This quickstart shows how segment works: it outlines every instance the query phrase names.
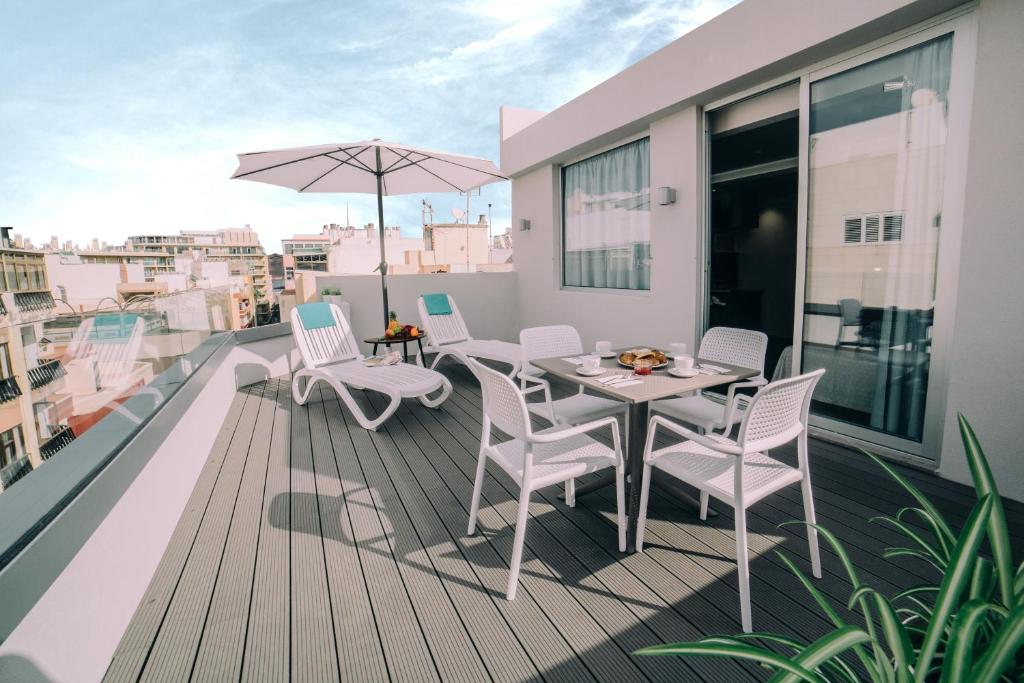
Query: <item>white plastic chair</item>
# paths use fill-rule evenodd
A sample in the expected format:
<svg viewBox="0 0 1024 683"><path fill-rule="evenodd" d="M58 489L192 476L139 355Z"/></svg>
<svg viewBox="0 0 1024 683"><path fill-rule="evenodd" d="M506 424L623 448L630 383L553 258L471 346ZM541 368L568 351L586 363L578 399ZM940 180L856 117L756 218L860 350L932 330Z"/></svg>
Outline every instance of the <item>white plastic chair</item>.
<svg viewBox="0 0 1024 683"><path fill-rule="evenodd" d="M531 360L563 356L579 356L583 351L582 341L576 329L567 325L555 325L523 329L520 333L520 346L522 350L522 368L518 374L523 396L543 391L544 402L527 403L528 410L556 425L561 424L576 425L609 416L625 414L627 406L622 402L585 393L582 384L576 394L553 401L549 381L543 377L544 371L530 364ZM575 503L574 480L566 481L565 501L571 508Z"/></svg>
<svg viewBox="0 0 1024 683"><path fill-rule="evenodd" d="M510 365L509 377L515 377L519 370L521 362L521 351L518 344L497 340L486 340L474 339L469 333L464 320L453 298L447 295L451 313L440 315L428 315L423 297L418 297L417 304L419 316L427 337L422 353L437 353L430 367L433 369L444 356L451 355L465 364L467 357L494 361ZM423 365L423 358L418 359Z"/></svg>
<svg viewBox="0 0 1024 683"><path fill-rule="evenodd" d="M568 325L553 325L523 329L520 333L520 346L522 350L522 368L518 374L523 395L540 391L544 392L544 401L540 403L529 403L528 408L531 412L556 424L576 424L611 415L625 413L627 407L621 401L585 394L582 384L576 394L565 398L553 400L550 391L550 382L543 377L544 371L530 364L532 360L564 356L580 356L583 352L582 342L576 329ZM535 385L527 388L528 383Z"/></svg>
<svg viewBox="0 0 1024 683"><path fill-rule="evenodd" d="M361 426L369 430L375 430L397 410L403 398L417 398L426 407L435 408L445 401L452 391L451 383L440 373L413 364L401 363L389 366L365 367L349 325L338 305L329 304L334 321L334 326L307 329L303 325L298 306L292 309L290 315L293 334L303 360L304 368L294 373L292 385L293 398L296 404L303 405L307 400L316 381L325 381L335 390ZM387 395L390 399L389 404L376 419L369 418L352 397L349 389L369 389ZM439 389L440 394L431 399L429 395Z"/></svg>
<svg viewBox="0 0 1024 683"><path fill-rule="evenodd" d="M637 550L642 551L652 468L656 468L692 486L734 508L739 588L743 631L750 633L752 628L749 588L749 568L745 511L750 506L783 487L800 482L807 525L816 524L809 470L806 428L811 397L815 386L825 371L820 369L810 373L772 383L761 389L751 400L735 440L719 435L700 435L661 416L654 416L651 421L644 453L644 465L637 536ZM794 440L798 441L798 468L793 468L768 456L767 451ZM813 526L807 526L813 576L820 579L821 569L817 533ZM657 450L652 447L659 428L685 438L684 442ZM702 505L702 520L706 510Z"/></svg>
<svg viewBox="0 0 1024 683"><path fill-rule="evenodd" d="M535 490L560 483L611 467L616 467L616 491L619 551L625 552L626 538L624 464L617 420L611 416L573 427L557 426L533 432L525 400L510 378L469 358L468 363L480 380L483 394L483 412L481 444L472 497L467 534L472 535L475 531L486 464L488 460L495 462L520 487L519 506L506 596L509 601L515 598L523 549L530 494ZM606 428L611 430L613 448L592 439L587 433ZM492 443L492 430L495 426L512 438L501 443Z"/></svg>
<svg viewBox="0 0 1024 683"><path fill-rule="evenodd" d="M736 393L738 389L762 387L767 382L763 373L768 340L764 333L738 328L716 327L708 330L701 341L698 357L713 363L717 361L729 364L758 370L759 374L754 378L729 385L724 404L701 394L654 401L650 404L653 411L696 426L707 432L720 429L726 434L742 419L748 396Z"/></svg>
<svg viewBox="0 0 1024 683"><path fill-rule="evenodd" d="M97 384L100 389L115 388L129 378L140 353L145 323L143 318L136 314L101 314L83 321L72 337L65 355L65 362L82 359L90 359L95 361Z"/></svg>

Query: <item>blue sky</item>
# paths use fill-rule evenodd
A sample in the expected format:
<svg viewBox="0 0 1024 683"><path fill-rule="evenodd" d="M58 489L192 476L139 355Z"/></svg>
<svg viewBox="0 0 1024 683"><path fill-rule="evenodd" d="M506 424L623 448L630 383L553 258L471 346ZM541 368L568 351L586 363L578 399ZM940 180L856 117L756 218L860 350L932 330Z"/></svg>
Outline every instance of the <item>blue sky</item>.
<svg viewBox="0 0 1024 683"><path fill-rule="evenodd" d="M375 138L499 160L498 108L501 104L550 111L734 4L736 0L589 2L582 0L503 0L359 3L307 0L93 0L89 2L7 0L0 25L0 139L3 147L0 222L42 243L52 234L83 243L93 237L120 243L129 234L253 225L270 252L280 250L280 238L299 232L317 232L323 223L344 221L347 201L353 225L376 220L375 198L361 195L301 195L287 189L229 179L239 152ZM491 202L496 231L509 225L509 183L500 183L472 199L472 214L485 213ZM416 230L420 224L420 195L385 199L385 222ZM466 201L457 195L430 196L438 221Z"/></svg>

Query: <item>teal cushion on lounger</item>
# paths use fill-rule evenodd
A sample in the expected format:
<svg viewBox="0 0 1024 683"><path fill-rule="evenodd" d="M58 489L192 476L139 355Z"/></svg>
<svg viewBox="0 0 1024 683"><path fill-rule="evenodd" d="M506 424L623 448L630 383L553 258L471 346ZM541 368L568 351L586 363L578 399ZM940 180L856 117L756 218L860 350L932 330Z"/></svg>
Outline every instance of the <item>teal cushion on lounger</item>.
<svg viewBox="0 0 1024 683"><path fill-rule="evenodd" d="M296 305L296 308L303 327L308 330L335 326L335 321L329 304L321 302Z"/></svg>
<svg viewBox="0 0 1024 683"><path fill-rule="evenodd" d="M444 293L433 293L429 294L424 294L423 297L426 310L429 315L452 315L452 310L449 301L448 295Z"/></svg>

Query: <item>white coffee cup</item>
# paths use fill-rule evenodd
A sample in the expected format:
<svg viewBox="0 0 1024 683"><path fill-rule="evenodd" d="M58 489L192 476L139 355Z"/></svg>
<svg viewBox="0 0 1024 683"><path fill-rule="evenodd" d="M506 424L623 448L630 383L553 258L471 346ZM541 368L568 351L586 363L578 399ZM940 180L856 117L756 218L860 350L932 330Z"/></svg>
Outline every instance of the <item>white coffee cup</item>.
<svg viewBox="0 0 1024 683"><path fill-rule="evenodd" d="M586 356L582 358L584 369L588 371L593 371L597 369L600 365L600 358L597 356Z"/></svg>
<svg viewBox="0 0 1024 683"><path fill-rule="evenodd" d="M611 341L597 341L595 345L595 349L596 353L600 356L608 356L611 352Z"/></svg>
<svg viewBox="0 0 1024 683"><path fill-rule="evenodd" d="M674 361L676 370L680 372L687 373L692 372L694 365L694 360L692 356L682 355L676 355Z"/></svg>
<svg viewBox="0 0 1024 683"><path fill-rule="evenodd" d="M670 344L670 354L674 357L683 356L687 354L687 343L676 342Z"/></svg>

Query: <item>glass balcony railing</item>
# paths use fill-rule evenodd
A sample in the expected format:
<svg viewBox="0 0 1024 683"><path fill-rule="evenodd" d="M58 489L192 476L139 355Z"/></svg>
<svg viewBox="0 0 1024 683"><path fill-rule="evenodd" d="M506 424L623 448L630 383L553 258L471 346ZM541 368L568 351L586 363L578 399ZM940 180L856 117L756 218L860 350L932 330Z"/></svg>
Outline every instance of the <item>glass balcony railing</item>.
<svg viewBox="0 0 1024 683"><path fill-rule="evenodd" d="M178 364L174 371L183 375L179 361L213 335L249 325L251 315L240 307L237 288L229 287L190 290L163 296L139 297L124 305L108 300L105 307L89 312L76 312L46 292L0 293L0 424L0 491L5 491L62 455L64 450L115 412L124 418L130 410L125 404L134 396L152 394L156 402L167 399L149 386L156 378ZM140 424L146 416L132 415L128 423Z"/></svg>

